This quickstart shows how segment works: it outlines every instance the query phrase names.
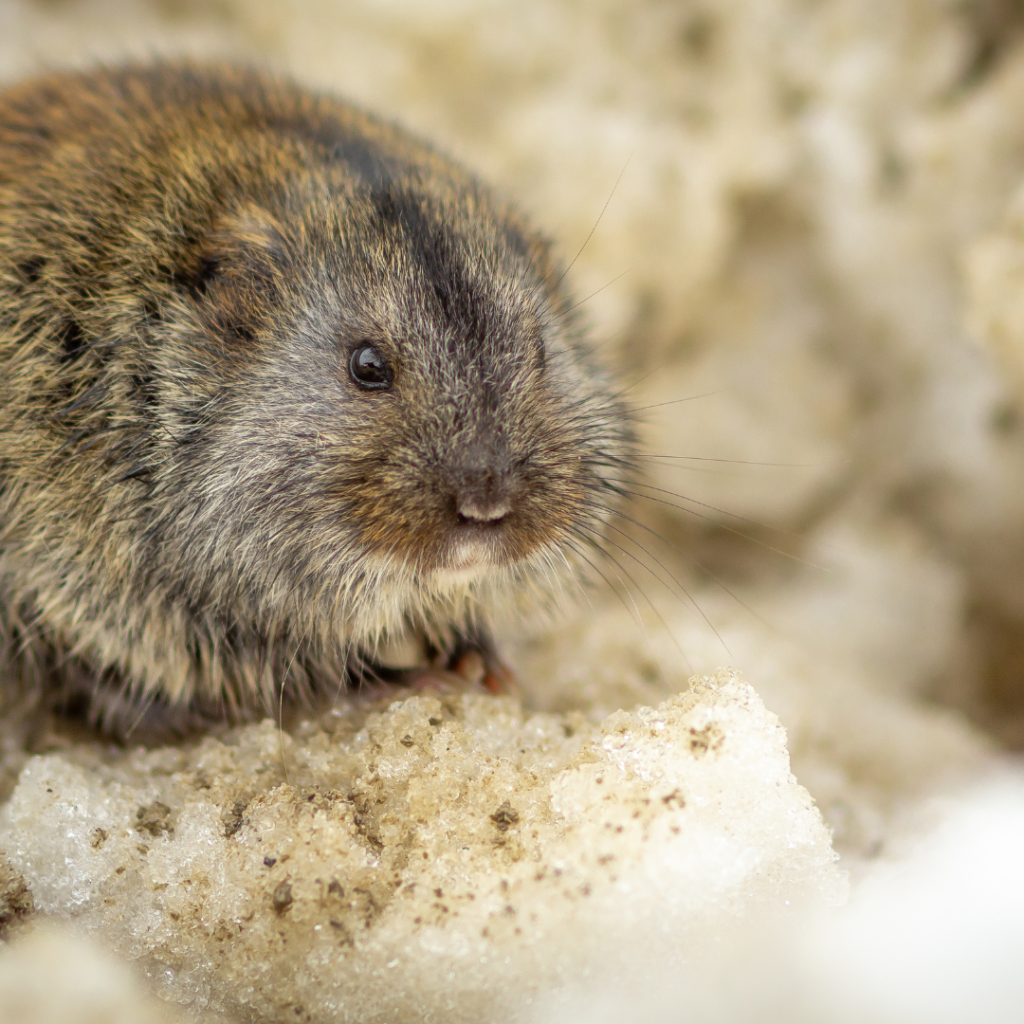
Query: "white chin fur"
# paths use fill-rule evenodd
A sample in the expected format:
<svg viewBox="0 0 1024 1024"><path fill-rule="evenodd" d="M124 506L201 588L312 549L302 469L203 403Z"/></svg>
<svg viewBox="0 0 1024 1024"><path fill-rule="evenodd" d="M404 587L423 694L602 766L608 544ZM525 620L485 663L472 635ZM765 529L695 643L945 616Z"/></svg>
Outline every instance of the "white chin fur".
<svg viewBox="0 0 1024 1024"><path fill-rule="evenodd" d="M497 564L493 542L484 538L470 536L460 538L452 547L445 567L435 570L434 576L435 582L443 587L459 586L474 582L486 575Z"/></svg>

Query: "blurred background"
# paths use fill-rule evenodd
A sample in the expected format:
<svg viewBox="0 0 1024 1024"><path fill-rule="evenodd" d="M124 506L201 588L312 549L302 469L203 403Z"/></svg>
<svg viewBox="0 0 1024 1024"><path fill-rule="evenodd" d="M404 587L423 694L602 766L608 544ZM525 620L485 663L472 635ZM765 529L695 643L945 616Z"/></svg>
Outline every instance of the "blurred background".
<svg viewBox="0 0 1024 1024"><path fill-rule="evenodd" d="M932 777L956 749L1024 749L1024 297L1024 140L1024 3L1008 0L363 0L0 0L0 81L52 68L182 53L263 63L394 117L437 142L515 199L552 238L566 264L578 253L569 276L594 336L641 414L645 437L644 480L630 515L642 523L612 556L634 612L615 621L648 618L646 638L626 652L674 647L632 688L609 684L592 695L572 673L555 686L550 660L531 698L539 707L591 702L594 713L646 697L667 658L695 670L738 664L789 728L795 767L844 841L863 851L878 841L866 824L844 826L843 787L872 760L861 748L831 796L819 754L828 745L828 768L870 708L875 736L907 713L928 718L927 739L877 741L903 764L875 774ZM578 637L554 651L564 663Z"/></svg>

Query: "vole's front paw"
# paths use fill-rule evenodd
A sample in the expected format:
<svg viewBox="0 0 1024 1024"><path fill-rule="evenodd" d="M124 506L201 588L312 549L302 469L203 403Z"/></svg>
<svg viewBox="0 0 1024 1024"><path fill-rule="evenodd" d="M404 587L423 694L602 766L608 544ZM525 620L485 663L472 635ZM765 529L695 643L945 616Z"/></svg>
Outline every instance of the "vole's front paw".
<svg viewBox="0 0 1024 1024"><path fill-rule="evenodd" d="M514 673L497 655L492 646L490 650L483 650L473 647L458 652L452 659L451 668L453 672L473 685L495 695L502 694L519 696Z"/></svg>
<svg viewBox="0 0 1024 1024"><path fill-rule="evenodd" d="M410 670L404 682L417 691L431 691L443 694L477 692L518 696L514 673L497 655L489 638L481 642L469 642L460 646L439 664L426 668Z"/></svg>

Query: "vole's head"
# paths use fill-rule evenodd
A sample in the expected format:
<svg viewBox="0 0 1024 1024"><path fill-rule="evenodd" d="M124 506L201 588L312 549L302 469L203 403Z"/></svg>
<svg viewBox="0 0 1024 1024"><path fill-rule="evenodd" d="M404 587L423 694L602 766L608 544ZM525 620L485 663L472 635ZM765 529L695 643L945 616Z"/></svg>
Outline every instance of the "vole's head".
<svg viewBox="0 0 1024 1024"><path fill-rule="evenodd" d="M571 325L570 304L545 244L483 191L411 178L368 188L331 189L312 182L223 217L193 266L187 329L167 350L171 363L155 379L168 383L181 376L182 352L203 353L192 365L215 368L198 389L193 375L160 398L170 435L195 438L168 481L176 501L192 507L168 524L208 600L228 579L264 611L284 603L301 611L328 605L359 633L428 605L562 575L599 528L629 446L628 418Z"/></svg>

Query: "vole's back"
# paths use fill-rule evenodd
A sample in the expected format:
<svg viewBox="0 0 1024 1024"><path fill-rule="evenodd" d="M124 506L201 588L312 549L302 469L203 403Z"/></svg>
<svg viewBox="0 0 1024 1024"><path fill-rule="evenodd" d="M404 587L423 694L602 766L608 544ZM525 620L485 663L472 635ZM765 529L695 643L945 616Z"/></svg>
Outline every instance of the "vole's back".
<svg viewBox="0 0 1024 1024"><path fill-rule="evenodd" d="M241 706L278 689L341 685L355 660L371 660L381 641L417 629L441 646L479 626L502 604L515 608L549 592L550 573L570 571L604 514L630 442L625 416L567 322L570 305L543 241L467 173L398 129L342 103L245 70L162 65L46 78L0 94L0 616L8 677L39 688L105 686L180 702L196 697Z"/></svg>

